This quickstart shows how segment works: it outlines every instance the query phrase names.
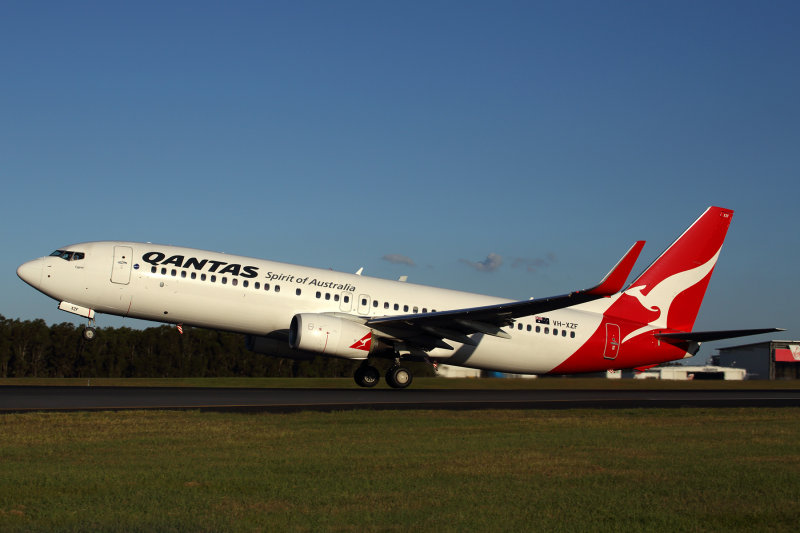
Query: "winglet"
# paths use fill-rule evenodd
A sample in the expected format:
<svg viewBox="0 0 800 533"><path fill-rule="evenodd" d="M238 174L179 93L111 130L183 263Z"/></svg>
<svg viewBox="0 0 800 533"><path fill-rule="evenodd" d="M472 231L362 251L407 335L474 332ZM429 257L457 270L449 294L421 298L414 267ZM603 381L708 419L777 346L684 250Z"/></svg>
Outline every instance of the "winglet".
<svg viewBox="0 0 800 533"><path fill-rule="evenodd" d="M598 285L586 291L587 294L602 296L610 296L622 290L627 279L646 241L637 241L603 279Z"/></svg>

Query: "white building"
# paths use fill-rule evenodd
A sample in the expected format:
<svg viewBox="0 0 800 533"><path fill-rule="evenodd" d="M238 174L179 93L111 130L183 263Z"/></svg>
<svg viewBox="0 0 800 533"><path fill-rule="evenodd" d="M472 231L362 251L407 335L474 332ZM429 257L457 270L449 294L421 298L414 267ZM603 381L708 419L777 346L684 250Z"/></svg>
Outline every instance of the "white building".
<svg viewBox="0 0 800 533"><path fill-rule="evenodd" d="M745 369L715 366L681 366L656 367L634 375L635 379L689 380L741 380L745 379L746 373Z"/></svg>
<svg viewBox="0 0 800 533"><path fill-rule="evenodd" d="M463 367L440 364L437 369L437 377L452 378L476 378L481 377L481 370L467 368Z"/></svg>

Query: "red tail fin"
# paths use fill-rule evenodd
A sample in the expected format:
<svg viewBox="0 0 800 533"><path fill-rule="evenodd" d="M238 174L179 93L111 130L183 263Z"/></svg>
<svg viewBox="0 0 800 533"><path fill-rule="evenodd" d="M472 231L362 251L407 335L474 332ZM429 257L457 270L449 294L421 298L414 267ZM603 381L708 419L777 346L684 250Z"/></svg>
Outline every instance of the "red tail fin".
<svg viewBox="0 0 800 533"><path fill-rule="evenodd" d="M632 283L625 293L637 299L649 311L658 311L658 319L646 321L658 327L682 331L691 331L732 218L733 210L710 206L695 222Z"/></svg>

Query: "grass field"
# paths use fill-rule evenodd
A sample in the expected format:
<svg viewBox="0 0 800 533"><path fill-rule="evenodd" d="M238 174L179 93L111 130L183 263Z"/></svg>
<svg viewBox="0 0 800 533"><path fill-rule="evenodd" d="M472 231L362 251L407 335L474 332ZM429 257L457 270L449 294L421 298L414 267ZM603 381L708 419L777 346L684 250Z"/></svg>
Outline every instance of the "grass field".
<svg viewBox="0 0 800 533"><path fill-rule="evenodd" d="M244 414L156 411L0 414L0 531L591 531L796 531L800 508L800 409L751 409L589 410L559 411L369 411L281 414Z"/></svg>

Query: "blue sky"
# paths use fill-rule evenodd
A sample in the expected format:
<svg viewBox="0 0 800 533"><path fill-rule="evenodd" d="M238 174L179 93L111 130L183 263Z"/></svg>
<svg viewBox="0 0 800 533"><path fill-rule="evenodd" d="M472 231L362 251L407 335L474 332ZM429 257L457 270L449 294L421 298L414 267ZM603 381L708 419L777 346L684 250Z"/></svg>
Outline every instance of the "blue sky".
<svg viewBox="0 0 800 533"><path fill-rule="evenodd" d="M73 242L112 239L164 242L343 270L390 278L405 274L414 282L519 299L567 292L597 282L635 239L649 241L637 270L644 267L710 204L737 211L695 328L704 329L777 326L789 329L777 337L799 339L797 206L800 172L800 5L795 2L280 2L4 2L0 8L0 162L3 254L0 258L0 314L10 318L79 322L15 277L18 264ZM100 317L100 324L141 326L135 321Z"/></svg>

